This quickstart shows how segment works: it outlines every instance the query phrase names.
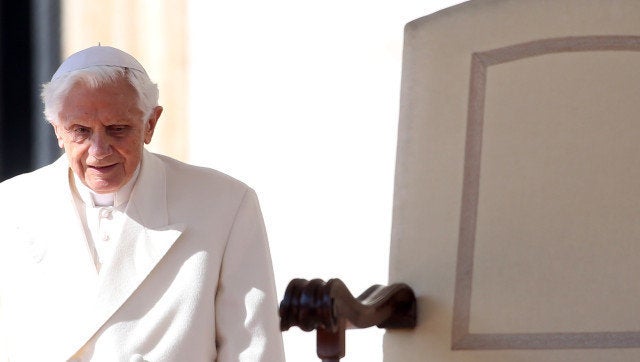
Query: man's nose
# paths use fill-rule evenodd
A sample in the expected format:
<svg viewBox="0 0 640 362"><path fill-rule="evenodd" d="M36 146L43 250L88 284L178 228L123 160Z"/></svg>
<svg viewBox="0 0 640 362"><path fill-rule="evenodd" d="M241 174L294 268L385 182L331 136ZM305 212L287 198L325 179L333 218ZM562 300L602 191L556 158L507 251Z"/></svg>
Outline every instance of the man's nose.
<svg viewBox="0 0 640 362"><path fill-rule="evenodd" d="M101 159L109 156L112 152L111 145L108 136L101 132L94 132L91 137L91 144L89 148L89 155L97 159Z"/></svg>

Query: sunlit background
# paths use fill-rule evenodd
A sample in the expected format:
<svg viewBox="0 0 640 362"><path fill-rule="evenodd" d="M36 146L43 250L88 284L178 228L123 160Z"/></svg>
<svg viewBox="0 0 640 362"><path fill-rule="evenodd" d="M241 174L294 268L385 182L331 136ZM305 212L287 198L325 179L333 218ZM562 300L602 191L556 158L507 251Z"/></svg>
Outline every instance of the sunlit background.
<svg viewBox="0 0 640 362"><path fill-rule="evenodd" d="M341 278L356 296L373 284L387 284L387 277L404 24L410 21L463 1L459 0L395 0L391 1L331 0L320 2L293 0L262 1L258 0L224 1L119 0L92 2L81 0L62 1L62 44L64 56L97 43L119 47L135 55L159 84L165 111L152 149L194 164L215 168L248 183L259 195L270 240L279 299L292 278ZM347 331L347 356L342 361L382 361L382 330L372 329ZM315 333L305 333L296 328L283 333L288 361L315 361Z"/></svg>

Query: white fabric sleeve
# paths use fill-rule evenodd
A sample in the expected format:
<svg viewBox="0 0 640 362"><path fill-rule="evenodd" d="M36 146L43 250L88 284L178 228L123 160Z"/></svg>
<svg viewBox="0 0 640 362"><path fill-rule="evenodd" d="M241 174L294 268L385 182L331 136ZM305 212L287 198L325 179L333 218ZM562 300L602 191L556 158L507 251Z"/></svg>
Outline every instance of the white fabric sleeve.
<svg viewBox="0 0 640 362"><path fill-rule="evenodd" d="M216 301L216 340L218 351L217 362L276 362L285 361L281 331L280 333L277 300L272 263L263 219L256 194L252 189L247 189L238 211L228 239L222 263Z"/></svg>

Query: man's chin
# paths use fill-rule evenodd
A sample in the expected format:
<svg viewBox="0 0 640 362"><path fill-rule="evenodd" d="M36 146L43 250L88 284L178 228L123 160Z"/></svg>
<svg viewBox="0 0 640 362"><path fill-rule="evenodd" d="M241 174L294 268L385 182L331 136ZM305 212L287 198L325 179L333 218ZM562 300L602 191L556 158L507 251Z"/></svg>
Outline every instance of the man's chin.
<svg viewBox="0 0 640 362"><path fill-rule="evenodd" d="M100 194L104 194L111 193L115 192L121 188L122 184L121 182L117 182L104 180L90 180L85 184L94 192Z"/></svg>

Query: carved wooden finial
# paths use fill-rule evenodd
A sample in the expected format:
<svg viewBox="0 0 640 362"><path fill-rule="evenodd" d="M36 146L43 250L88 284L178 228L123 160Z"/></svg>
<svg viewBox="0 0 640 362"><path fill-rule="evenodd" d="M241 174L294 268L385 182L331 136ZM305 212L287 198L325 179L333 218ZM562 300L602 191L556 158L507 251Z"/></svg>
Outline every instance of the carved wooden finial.
<svg viewBox="0 0 640 362"><path fill-rule="evenodd" d="M295 325L305 331L317 330L317 353L323 362L338 362L345 354L345 331L346 327L365 328L373 326L390 329L403 328L414 328L416 324L416 299L413 291L408 285L401 283L386 286L374 285L361 294L358 298L353 297L343 282L339 279L330 279L327 283L317 278L310 281L302 279L294 279L289 283L280 306L281 330L285 331Z"/></svg>

